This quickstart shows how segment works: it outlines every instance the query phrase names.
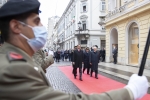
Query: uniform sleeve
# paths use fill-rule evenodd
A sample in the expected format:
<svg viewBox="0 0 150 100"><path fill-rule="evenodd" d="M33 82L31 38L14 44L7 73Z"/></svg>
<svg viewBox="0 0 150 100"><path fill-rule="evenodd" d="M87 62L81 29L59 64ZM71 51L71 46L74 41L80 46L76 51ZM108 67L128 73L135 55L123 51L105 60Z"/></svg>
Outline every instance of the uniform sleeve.
<svg viewBox="0 0 150 100"><path fill-rule="evenodd" d="M46 81L41 74L40 71L34 69L33 67L26 63L27 64L24 64L20 62L14 62L16 63L11 63L11 65L9 66L4 66L0 71L0 98L2 99L21 100L131 100L129 96L128 90L124 89L112 91L106 93L98 94L93 94L89 95L81 93L75 94L69 94L58 91L55 91L52 87L47 85L46 82Z"/></svg>
<svg viewBox="0 0 150 100"><path fill-rule="evenodd" d="M31 99L35 100L33 99L38 100L44 100L42 99L46 100L50 100L48 99L53 100L131 100L131 99L127 90L125 89L121 89L119 90L115 90L110 92L98 94L93 94L89 95L81 93L75 94L68 94L58 91L52 90L50 91L44 90L41 95L37 95L37 96Z"/></svg>
<svg viewBox="0 0 150 100"><path fill-rule="evenodd" d="M46 63L42 63L44 64L40 66L44 66L42 68L46 69L47 68L52 64L54 63L54 60L52 55L48 55L50 56L45 57L44 62Z"/></svg>
<svg viewBox="0 0 150 100"><path fill-rule="evenodd" d="M41 50L39 50L32 56L34 57L32 57L34 62L37 67L42 67L43 71L45 72L46 71L45 67L45 63L44 59L45 57Z"/></svg>
<svg viewBox="0 0 150 100"><path fill-rule="evenodd" d="M46 56L45 58L44 52L43 54L41 50L40 50L38 51L33 55L33 59L35 63L38 67L42 67L43 70L46 74L46 67L47 69L50 65L54 63L54 60L52 55Z"/></svg>

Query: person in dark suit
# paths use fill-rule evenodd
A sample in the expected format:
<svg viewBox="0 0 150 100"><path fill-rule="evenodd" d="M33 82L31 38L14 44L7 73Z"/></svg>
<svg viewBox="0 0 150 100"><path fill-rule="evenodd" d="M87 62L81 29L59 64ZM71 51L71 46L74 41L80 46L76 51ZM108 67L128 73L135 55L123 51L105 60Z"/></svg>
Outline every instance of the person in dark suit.
<svg viewBox="0 0 150 100"><path fill-rule="evenodd" d="M83 74L84 72L87 68L87 74L89 75L90 70L91 66L89 62L89 58L90 54L89 48L87 47L83 55L84 61L84 63Z"/></svg>
<svg viewBox="0 0 150 100"><path fill-rule="evenodd" d="M56 52L56 62L59 62L60 56L60 51L58 49Z"/></svg>
<svg viewBox="0 0 150 100"><path fill-rule="evenodd" d="M98 79L98 65L100 56L100 52L97 51L97 47L94 46L93 48L93 52L90 53L89 61L91 66L91 71L90 75L92 78L92 74L94 70L95 72L95 78Z"/></svg>
<svg viewBox="0 0 150 100"><path fill-rule="evenodd" d="M75 50L77 49L77 46L74 46L74 49L71 53L71 60L73 69L72 72L74 75L75 65L73 63L73 59L74 51Z"/></svg>
<svg viewBox="0 0 150 100"><path fill-rule="evenodd" d="M82 71L83 57L83 50L82 52L81 47L79 44L77 47L77 50L74 51L73 58L73 63L75 66L74 65L75 68L73 74L74 72L74 77L76 80L77 72L77 68L79 68L79 78L81 82L82 80Z"/></svg>
<svg viewBox="0 0 150 100"><path fill-rule="evenodd" d="M100 61L102 61L103 60L102 55L103 51L102 53L102 49L99 51L100 55Z"/></svg>
<svg viewBox="0 0 150 100"><path fill-rule="evenodd" d="M68 50L65 50L64 54L65 58L66 62L68 58Z"/></svg>
<svg viewBox="0 0 150 100"><path fill-rule="evenodd" d="M117 64L117 58L118 50L115 45L113 50L112 54L113 52L114 64Z"/></svg>

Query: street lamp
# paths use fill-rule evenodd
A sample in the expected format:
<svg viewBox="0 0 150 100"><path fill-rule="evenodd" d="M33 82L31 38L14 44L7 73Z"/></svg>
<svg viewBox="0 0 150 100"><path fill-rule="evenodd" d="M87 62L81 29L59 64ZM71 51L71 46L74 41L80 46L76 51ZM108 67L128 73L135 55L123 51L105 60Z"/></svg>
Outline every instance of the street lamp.
<svg viewBox="0 0 150 100"><path fill-rule="evenodd" d="M80 34L81 24L80 20L78 23L79 34Z"/></svg>

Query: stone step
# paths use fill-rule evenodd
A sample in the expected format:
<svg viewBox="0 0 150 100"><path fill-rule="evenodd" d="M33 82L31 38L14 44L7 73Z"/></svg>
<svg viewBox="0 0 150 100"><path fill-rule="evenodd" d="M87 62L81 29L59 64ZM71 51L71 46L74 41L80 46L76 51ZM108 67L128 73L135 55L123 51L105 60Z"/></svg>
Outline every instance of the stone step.
<svg viewBox="0 0 150 100"><path fill-rule="evenodd" d="M129 81L130 78L129 76L124 75L115 72L117 72L109 71L109 70L101 69L101 68L98 68L98 70L104 73ZM149 86L150 86L150 82L149 82ZM150 88L150 87L149 88Z"/></svg>

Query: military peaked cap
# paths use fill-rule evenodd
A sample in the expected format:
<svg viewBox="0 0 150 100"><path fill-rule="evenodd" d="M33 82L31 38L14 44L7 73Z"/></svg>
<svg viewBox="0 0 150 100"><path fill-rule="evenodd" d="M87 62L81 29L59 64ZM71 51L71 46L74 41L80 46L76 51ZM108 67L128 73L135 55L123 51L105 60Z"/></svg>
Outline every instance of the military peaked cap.
<svg viewBox="0 0 150 100"><path fill-rule="evenodd" d="M14 16L30 12L31 11L36 11L34 12L38 14L39 12L40 2L37 0L10 0L4 4L0 9L0 18L9 17L10 16Z"/></svg>

